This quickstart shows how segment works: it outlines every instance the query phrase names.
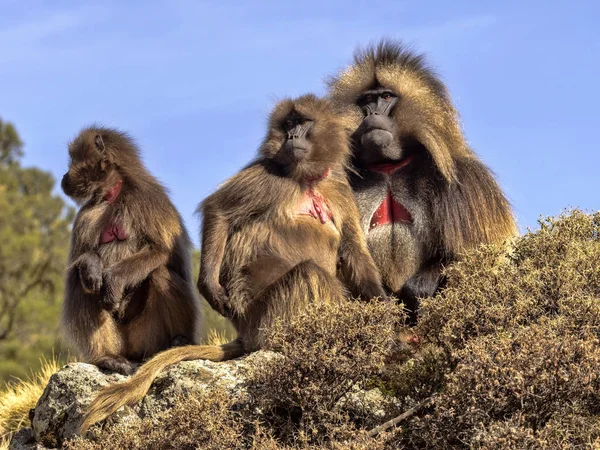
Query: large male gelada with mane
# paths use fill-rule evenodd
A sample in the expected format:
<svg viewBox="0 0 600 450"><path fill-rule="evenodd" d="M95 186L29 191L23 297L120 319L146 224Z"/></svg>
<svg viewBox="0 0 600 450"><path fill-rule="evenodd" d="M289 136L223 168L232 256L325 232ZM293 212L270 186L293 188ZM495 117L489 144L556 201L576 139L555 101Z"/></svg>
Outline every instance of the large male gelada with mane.
<svg viewBox="0 0 600 450"><path fill-rule="evenodd" d="M372 254L388 290L401 298L410 309L415 311L418 297L433 295L442 283L442 267L459 254L480 244L500 243L515 233L516 228L509 204L489 170L468 146L459 125L458 116L446 87L426 65L422 57L407 50L399 43L385 41L356 53L353 64L329 81L331 99L344 113L348 127L352 130L353 160L356 172L351 174L350 181L358 202L363 227Z"/></svg>

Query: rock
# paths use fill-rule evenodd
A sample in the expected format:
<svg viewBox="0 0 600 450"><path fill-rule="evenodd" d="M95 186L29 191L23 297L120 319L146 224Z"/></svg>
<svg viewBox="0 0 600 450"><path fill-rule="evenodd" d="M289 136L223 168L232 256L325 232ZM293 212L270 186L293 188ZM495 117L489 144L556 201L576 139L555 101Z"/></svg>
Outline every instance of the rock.
<svg viewBox="0 0 600 450"><path fill-rule="evenodd" d="M31 428L21 430L13 436L10 448L16 450L40 450L60 447L65 440L73 437L85 412L93 397L104 386L128 378L118 374L105 372L93 365L82 363L74 363L65 366L50 378L49 382L31 415ZM219 363L201 360L181 362L170 367L157 377L145 398L132 408L125 406L111 416L110 421L124 423L158 415L172 406L173 399L181 394L196 395L200 393L210 393L212 389L226 390L240 407L248 402L248 394L246 390L247 371L255 364L281 356L272 352L260 351L245 357L230 361ZM371 391L365 392L359 390L350 394L343 403L348 410L360 410L364 416L366 410L376 419L384 416L381 393L376 389ZM102 433L101 428L92 427L90 431L92 436Z"/></svg>
<svg viewBox="0 0 600 450"><path fill-rule="evenodd" d="M40 444L36 443L35 437L31 428L24 428L17 432L13 437L11 441L9 446L9 450L47 450L47 448Z"/></svg>
<svg viewBox="0 0 600 450"><path fill-rule="evenodd" d="M52 376L30 417L32 427L21 430L12 437L10 449L30 449L59 448L65 440L74 436L85 411L95 394L104 386L128 378L121 375L104 371L93 365L84 363L73 363L65 366L58 372ZM156 378L147 396L134 408L125 407L115 413L110 420L117 421L139 420L144 417L156 415L170 407L174 396L181 393L191 394L212 389L217 386L224 388L233 396L241 400L245 396L244 379L249 366L255 361L267 358L272 358L274 354L269 352L258 352L236 360L218 363L202 360L181 362L168 368Z"/></svg>
<svg viewBox="0 0 600 450"><path fill-rule="evenodd" d="M93 395L103 387L113 382L121 380L125 378L118 374L106 374L93 365L82 363L74 363L65 366L58 372L51 377L33 412L31 420L33 432L36 442L51 448L59 447L63 440L73 436L77 428L85 410L91 401Z"/></svg>
<svg viewBox="0 0 600 450"><path fill-rule="evenodd" d="M368 417L372 419L382 419L386 417L390 408L390 400L385 398L377 387L367 391L361 390L357 388L353 388L353 390L339 400L338 407L359 417Z"/></svg>

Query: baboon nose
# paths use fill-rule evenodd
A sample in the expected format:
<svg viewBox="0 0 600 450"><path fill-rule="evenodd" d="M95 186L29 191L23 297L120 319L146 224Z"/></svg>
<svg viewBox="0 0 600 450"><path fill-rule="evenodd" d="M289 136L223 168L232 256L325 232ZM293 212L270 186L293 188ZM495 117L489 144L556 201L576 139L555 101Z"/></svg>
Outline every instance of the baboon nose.
<svg viewBox="0 0 600 450"><path fill-rule="evenodd" d="M61 182L61 186L63 190L63 191L67 192L69 187L69 181L68 174L65 174L62 178Z"/></svg>

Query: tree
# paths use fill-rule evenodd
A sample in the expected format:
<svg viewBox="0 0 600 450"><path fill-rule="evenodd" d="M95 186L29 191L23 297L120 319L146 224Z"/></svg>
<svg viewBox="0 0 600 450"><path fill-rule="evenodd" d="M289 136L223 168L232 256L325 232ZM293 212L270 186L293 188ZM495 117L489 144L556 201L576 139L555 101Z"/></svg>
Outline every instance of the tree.
<svg viewBox="0 0 600 450"><path fill-rule="evenodd" d="M11 123L5 122L0 117L0 163L11 163L23 156L22 150L23 144L15 128Z"/></svg>
<svg viewBox="0 0 600 450"><path fill-rule="evenodd" d="M40 351L40 342L46 342L45 347L54 345L58 322L58 312L63 286L63 277L67 256L71 222L74 215L73 209L67 206L61 197L53 194L55 180L51 174L37 168L23 168L20 163L23 144L14 126L0 119L0 345L0 349L6 359L19 356L18 361L22 360L22 352L33 347ZM38 351L34 358L41 356ZM3 371L0 367L0 378Z"/></svg>

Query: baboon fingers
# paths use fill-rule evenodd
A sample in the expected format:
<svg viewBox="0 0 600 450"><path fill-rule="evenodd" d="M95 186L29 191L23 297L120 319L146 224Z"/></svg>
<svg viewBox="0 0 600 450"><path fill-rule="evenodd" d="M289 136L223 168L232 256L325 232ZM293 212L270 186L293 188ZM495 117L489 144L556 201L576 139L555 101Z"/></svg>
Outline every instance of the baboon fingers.
<svg viewBox="0 0 600 450"><path fill-rule="evenodd" d="M95 360L93 363L99 367L99 368L122 374L127 376L132 374L135 369L135 365L124 357L117 355L106 355Z"/></svg>

